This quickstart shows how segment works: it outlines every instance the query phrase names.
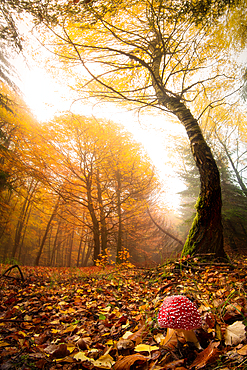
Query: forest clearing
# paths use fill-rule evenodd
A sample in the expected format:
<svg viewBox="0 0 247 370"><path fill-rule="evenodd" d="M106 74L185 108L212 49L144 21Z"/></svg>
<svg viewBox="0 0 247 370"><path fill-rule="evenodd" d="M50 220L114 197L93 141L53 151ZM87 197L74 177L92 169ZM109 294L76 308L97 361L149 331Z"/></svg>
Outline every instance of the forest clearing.
<svg viewBox="0 0 247 370"><path fill-rule="evenodd" d="M199 263L196 259L186 258L167 262L165 265L154 268L139 268L124 266L116 268L112 267L64 268L1 266L1 307L0 325L1 329L0 348L1 369L88 369L92 370L107 369L124 370L221 369L247 369L247 344L246 333L247 313L246 282L247 258L239 258L233 259L233 265ZM202 327L195 332L200 345L199 349L189 342L185 342L183 336L175 337L164 345L165 329L158 328L157 319L158 312L164 298L173 295L182 295L188 297L198 307L202 320Z"/></svg>

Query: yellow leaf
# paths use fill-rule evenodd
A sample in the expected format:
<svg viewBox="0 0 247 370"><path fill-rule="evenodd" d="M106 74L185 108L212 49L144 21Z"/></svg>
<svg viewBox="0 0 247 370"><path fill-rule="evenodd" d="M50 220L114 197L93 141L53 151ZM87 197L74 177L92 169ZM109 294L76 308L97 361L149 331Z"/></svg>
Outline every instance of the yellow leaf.
<svg viewBox="0 0 247 370"><path fill-rule="evenodd" d="M77 326L78 325L70 325L66 328L61 330L60 333L61 334L72 332Z"/></svg>
<svg viewBox="0 0 247 370"><path fill-rule="evenodd" d="M56 325L60 324L60 321L59 320L55 320L49 323L52 325Z"/></svg>
<svg viewBox="0 0 247 370"><path fill-rule="evenodd" d="M91 361L92 359L87 357L84 352L81 351L79 352L78 353L74 355L74 357L76 360L85 361Z"/></svg>
<svg viewBox="0 0 247 370"><path fill-rule="evenodd" d="M72 357L68 356L67 356L63 358L60 358L56 359L57 364L59 362L64 362L69 363L74 362L74 359Z"/></svg>
<svg viewBox="0 0 247 370"><path fill-rule="evenodd" d="M112 357L108 354L106 354L102 356L97 360L93 362L94 364L94 366L105 369L111 369L115 362Z"/></svg>
<svg viewBox="0 0 247 370"><path fill-rule="evenodd" d="M158 346L152 346L144 344L140 344L135 347L135 351L140 352L142 351L149 352L156 350L160 349L159 348Z"/></svg>

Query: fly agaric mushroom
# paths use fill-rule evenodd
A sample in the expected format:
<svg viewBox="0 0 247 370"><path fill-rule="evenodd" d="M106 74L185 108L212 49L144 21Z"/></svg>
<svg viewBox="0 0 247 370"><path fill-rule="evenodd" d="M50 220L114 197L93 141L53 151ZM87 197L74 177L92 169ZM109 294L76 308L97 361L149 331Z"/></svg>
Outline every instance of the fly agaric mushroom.
<svg viewBox="0 0 247 370"><path fill-rule="evenodd" d="M187 342L193 342L197 348L201 348L199 343L193 330L202 327L202 322L200 314L197 308L194 303L190 301L187 297L180 295L173 295L165 298L161 307L158 314L158 323L161 328L167 328L167 333L165 338L163 344L164 345L169 341L174 334L182 334Z"/></svg>

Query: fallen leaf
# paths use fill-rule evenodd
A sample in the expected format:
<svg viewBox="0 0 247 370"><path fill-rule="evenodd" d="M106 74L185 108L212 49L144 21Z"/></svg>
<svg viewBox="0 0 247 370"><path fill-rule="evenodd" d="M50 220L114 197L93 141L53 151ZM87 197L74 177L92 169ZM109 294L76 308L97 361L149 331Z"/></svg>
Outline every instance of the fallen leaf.
<svg viewBox="0 0 247 370"><path fill-rule="evenodd" d="M237 348L237 353L241 355L246 356L247 354L247 345L243 346L242 348L238 349Z"/></svg>
<svg viewBox="0 0 247 370"><path fill-rule="evenodd" d="M167 369L168 370L174 370L172 369L181 370L185 370L187 369L182 366L178 366L184 364L184 359L180 360L179 360L171 362L167 364L163 367L161 368L165 370Z"/></svg>
<svg viewBox="0 0 247 370"><path fill-rule="evenodd" d="M155 340L158 344L162 342L163 339L163 342L165 338L163 334L161 333L156 334L158 335L154 335L154 338Z"/></svg>
<svg viewBox="0 0 247 370"><path fill-rule="evenodd" d="M143 339L148 333L148 331L145 325L143 325L139 330L128 337L128 339L129 339L133 341L137 343L135 344L140 344Z"/></svg>
<svg viewBox="0 0 247 370"><path fill-rule="evenodd" d="M87 357L84 352L80 351L81 352L76 353L74 356L75 359L81 361L91 361L91 358Z"/></svg>
<svg viewBox="0 0 247 370"><path fill-rule="evenodd" d="M47 346L44 351L48 354L52 356L52 357L58 359L56 358L61 358L65 357L71 353L67 350L67 345L63 343L64 344L55 345L55 344Z"/></svg>
<svg viewBox="0 0 247 370"><path fill-rule="evenodd" d="M132 349L134 348L134 344L132 340L128 339L120 339L117 343L117 349L120 350Z"/></svg>
<svg viewBox="0 0 247 370"><path fill-rule="evenodd" d="M195 367L195 370L200 369L206 366L206 365L216 361L219 356L220 356L221 352L217 347L219 346L220 342L211 342L208 347L198 354L196 358L192 364L189 368L190 369L194 369Z"/></svg>
<svg viewBox="0 0 247 370"><path fill-rule="evenodd" d="M147 352L151 353L150 352L155 350L159 350L159 347L155 346L153 346L145 344L140 344L136 346L134 350L137 352L143 352L143 351Z"/></svg>
<svg viewBox="0 0 247 370"><path fill-rule="evenodd" d="M108 354L106 354L102 356L97 360L96 360L93 362L94 366L104 369L112 369L112 368L115 363L115 362L112 357Z"/></svg>
<svg viewBox="0 0 247 370"><path fill-rule="evenodd" d="M231 325L227 326L225 334L225 344L228 345L236 345L240 343L246 339L245 326L241 321L237 321Z"/></svg>
<svg viewBox="0 0 247 370"><path fill-rule="evenodd" d="M138 365L146 365L148 361L148 357L140 355L141 354L133 354L135 355L131 355L123 357L122 357L116 362L114 366L114 370L130 370L130 369L132 365L137 363L138 361Z"/></svg>
<svg viewBox="0 0 247 370"><path fill-rule="evenodd" d="M34 338L34 343L40 345L44 344L49 338L49 336L50 336L48 332L46 332L39 335L39 336Z"/></svg>
<svg viewBox="0 0 247 370"><path fill-rule="evenodd" d="M129 337L133 335L134 334L130 331L129 331L125 332L125 333L122 338L124 339L128 339Z"/></svg>

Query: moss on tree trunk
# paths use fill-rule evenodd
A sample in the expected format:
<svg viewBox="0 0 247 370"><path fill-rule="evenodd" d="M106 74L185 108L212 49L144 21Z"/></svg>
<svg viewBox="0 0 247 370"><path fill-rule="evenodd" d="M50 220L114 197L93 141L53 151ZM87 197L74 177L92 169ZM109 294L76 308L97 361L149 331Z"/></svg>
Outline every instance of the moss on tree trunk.
<svg viewBox="0 0 247 370"><path fill-rule="evenodd" d="M153 85L155 89L157 98L160 104L164 106L178 118L185 128L190 142L191 150L200 174L200 194L196 206L197 212L188 236L182 252L183 255L196 255L211 254L213 258L218 258L227 259L224 249L223 240L223 230L221 218L221 210L222 206L221 193L220 177L218 169L212 153L203 136L197 120L193 116L191 112L181 100L173 96L168 95L162 87L161 77L158 75L159 67L159 57L154 60L153 66L155 79L153 77Z"/></svg>

